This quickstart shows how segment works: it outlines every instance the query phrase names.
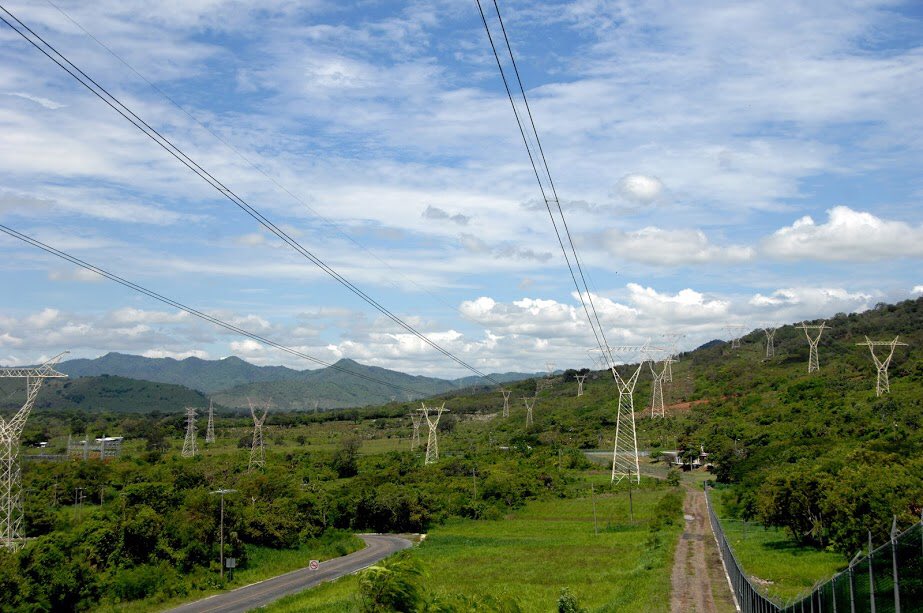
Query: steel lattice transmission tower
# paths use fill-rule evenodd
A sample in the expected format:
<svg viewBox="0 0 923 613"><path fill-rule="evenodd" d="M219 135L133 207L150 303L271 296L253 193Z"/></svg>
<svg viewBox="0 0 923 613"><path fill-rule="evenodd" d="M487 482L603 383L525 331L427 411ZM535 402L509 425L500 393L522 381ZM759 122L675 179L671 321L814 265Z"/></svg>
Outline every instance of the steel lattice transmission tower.
<svg viewBox="0 0 923 613"><path fill-rule="evenodd" d="M448 412L444 404L435 409L428 407L423 403L421 411L427 423L429 430L425 461L425 465L431 464L437 462L439 458L438 439L437 429L440 418L443 413ZM435 411L435 417L431 417L431 411Z"/></svg>
<svg viewBox="0 0 923 613"><path fill-rule="evenodd" d="M526 408L526 427L533 425L533 412L534 406L538 395L531 397L522 397Z"/></svg>
<svg viewBox="0 0 923 613"><path fill-rule="evenodd" d="M578 387L576 396L579 397L584 394L584 382L588 375L576 375L575 377L578 383Z"/></svg>
<svg viewBox="0 0 923 613"><path fill-rule="evenodd" d="M214 429L213 406L211 399L209 404L207 425L205 439L205 443L209 444L214 443L216 439Z"/></svg>
<svg viewBox="0 0 923 613"><path fill-rule="evenodd" d="M774 357L774 335L777 329L776 327L771 326L767 326L763 328L766 338L766 346L765 359L769 359Z"/></svg>
<svg viewBox="0 0 923 613"><path fill-rule="evenodd" d="M660 417L665 417L665 412L663 388L663 384L668 367L673 361L668 357L661 363L662 367L659 374L655 368L656 364L651 358L649 365L652 375L652 390L651 413L651 418Z"/></svg>
<svg viewBox="0 0 923 613"><path fill-rule="evenodd" d="M897 336L891 341L872 341L866 336L866 342L862 343L857 343L857 346L868 346L874 363L877 370L876 395L879 397L886 393L890 393L890 388L888 374L888 369L897 346L907 346L907 343L899 342L899 336ZM890 347L890 350L886 359L880 360L875 353L875 346Z"/></svg>
<svg viewBox="0 0 923 613"><path fill-rule="evenodd" d="M248 403L250 411L254 424L253 436L248 468L248 471L254 468L263 468L265 465L265 452L263 440L263 425L266 419L269 409L269 402L266 406L261 417L258 418L253 404L248 397Z"/></svg>
<svg viewBox="0 0 923 613"><path fill-rule="evenodd" d="M422 414L418 411L410 413L412 425L411 451L414 451L419 443L420 438L419 433L420 427L423 419Z"/></svg>
<svg viewBox="0 0 923 613"><path fill-rule="evenodd" d="M505 419L509 417L509 398L512 392L511 390L500 390L504 397L504 402L503 406L502 415Z"/></svg>
<svg viewBox="0 0 923 613"><path fill-rule="evenodd" d="M196 437L197 433L196 422L196 409L192 407L186 407L187 425L183 448L182 451L182 457L189 458L195 456L197 451L196 444Z"/></svg>
<svg viewBox="0 0 923 613"><path fill-rule="evenodd" d="M823 322L819 325L809 325L803 322L801 326L804 331L810 347L808 369L808 373L819 371L818 346L821 337L824 330L827 329L826 322ZM816 331L816 337L812 338L810 333L811 329Z"/></svg>
<svg viewBox="0 0 923 613"><path fill-rule="evenodd" d="M20 409L8 420L0 416L0 545L13 549L19 546L24 538L23 527L22 495L21 476L19 460L19 447L21 434L36 400L39 391L46 378L62 378L68 376L55 370L54 367L67 352L64 352L50 359L40 366L32 368L0 368L0 378L26 378L26 400Z"/></svg>
<svg viewBox="0 0 923 613"><path fill-rule="evenodd" d="M665 383L673 383L672 365L677 355L677 343L687 336L683 333L671 332L662 334L661 337L666 341L668 349L667 358L664 365L665 366L663 380Z"/></svg>
<svg viewBox="0 0 923 613"><path fill-rule="evenodd" d="M725 328L730 336L730 345L732 349L740 348L742 333L746 330L746 326L741 324L726 324Z"/></svg>
<svg viewBox="0 0 923 613"><path fill-rule="evenodd" d="M634 403L633 394L641 370L645 362L650 349L647 344L641 346L624 346L608 347L606 358L611 372L615 380L619 393L616 431L613 454L611 480L616 483L627 477L632 476L639 484L640 480L637 440L634 415ZM625 355L635 354L640 356L640 361L627 378L623 378L616 369L611 356L615 353Z"/></svg>

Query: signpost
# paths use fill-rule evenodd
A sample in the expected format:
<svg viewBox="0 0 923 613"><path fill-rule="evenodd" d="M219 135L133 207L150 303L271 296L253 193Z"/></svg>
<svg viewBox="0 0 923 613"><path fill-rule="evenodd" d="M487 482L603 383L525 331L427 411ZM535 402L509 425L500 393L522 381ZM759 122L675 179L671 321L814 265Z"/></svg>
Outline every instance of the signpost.
<svg viewBox="0 0 923 613"><path fill-rule="evenodd" d="M229 577L229 581L233 579L233 569L236 568L236 558L229 557L225 559L225 566L228 570Z"/></svg>
<svg viewBox="0 0 923 613"><path fill-rule="evenodd" d="M314 571L318 570L319 566L319 561L317 560L311 560L309 564L309 568L313 571Z"/></svg>

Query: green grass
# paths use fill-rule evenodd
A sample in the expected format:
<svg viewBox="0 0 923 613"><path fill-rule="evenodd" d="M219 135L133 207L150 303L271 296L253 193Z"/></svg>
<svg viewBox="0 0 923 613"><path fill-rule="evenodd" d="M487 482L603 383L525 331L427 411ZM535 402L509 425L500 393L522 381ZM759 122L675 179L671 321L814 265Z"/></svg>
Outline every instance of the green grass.
<svg viewBox="0 0 923 613"><path fill-rule="evenodd" d="M629 522L629 503L626 490L596 496L596 511L599 534L594 533L593 499L587 498L534 502L500 520L456 520L432 530L423 543L412 552L425 566L427 591L438 594L473 594L508 595L516 599L526 611L553 611L561 588L568 587L590 611L667 611L669 607L671 560L682 522L679 512L658 530L656 505L673 490L665 485L646 482L633 493L634 523ZM302 611L348 611L356 607L357 578L349 577L282 600L266 609L274 613Z"/></svg>
<svg viewBox="0 0 923 613"><path fill-rule="evenodd" d="M738 560L746 572L767 596L780 603L785 603L810 590L817 582L825 580L844 568L846 563L841 555L797 544L784 529L763 526L756 522L747 522L729 517L724 508L720 491L712 492L711 501L721 521L723 530Z"/></svg>
<svg viewBox="0 0 923 613"><path fill-rule="evenodd" d="M310 560L315 559L322 561L341 556L363 548L364 544L357 536L346 533L337 533L302 544L298 549L283 550L247 545L248 566L235 571L233 580L227 580L225 589L209 588L204 585L214 583L214 578L203 582L199 588L194 584L187 594L164 600L147 599L125 603L112 603L96 608L99 612L139 613L154 610L163 610L225 591L262 581L281 574L302 568L307 567Z"/></svg>

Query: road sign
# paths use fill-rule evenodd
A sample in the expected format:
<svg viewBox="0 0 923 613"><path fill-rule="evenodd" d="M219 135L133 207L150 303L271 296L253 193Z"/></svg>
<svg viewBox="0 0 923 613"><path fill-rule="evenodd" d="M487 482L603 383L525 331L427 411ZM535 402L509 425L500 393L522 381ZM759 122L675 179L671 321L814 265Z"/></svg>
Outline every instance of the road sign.
<svg viewBox="0 0 923 613"><path fill-rule="evenodd" d="M319 567L319 561L317 560L311 560L309 564L309 568L312 570L317 570Z"/></svg>
<svg viewBox="0 0 923 613"><path fill-rule="evenodd" d="M236 558L228 557L229 558L225 558L225 567L230 569L235 568L236 568Z"/></svg>

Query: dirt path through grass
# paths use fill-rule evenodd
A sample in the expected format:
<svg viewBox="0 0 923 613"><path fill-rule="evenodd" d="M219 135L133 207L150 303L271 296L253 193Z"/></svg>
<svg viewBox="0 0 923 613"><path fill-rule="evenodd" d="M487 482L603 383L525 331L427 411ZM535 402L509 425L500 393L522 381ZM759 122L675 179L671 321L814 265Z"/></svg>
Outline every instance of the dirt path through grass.
<svg viewBox="0 0 923 613"><path fill-rule="evenodd" d="M675 552L671 581L671 612L676 613L724 613L736 611L733 602L710 526L703 491L694 485L686 484L686 494L684 502L685 530L680 536Z"/></svg>

